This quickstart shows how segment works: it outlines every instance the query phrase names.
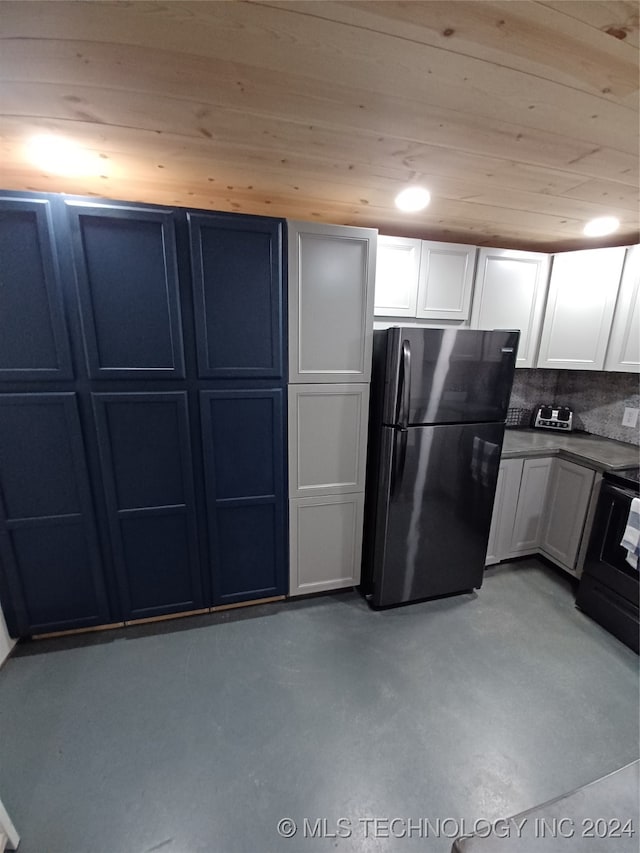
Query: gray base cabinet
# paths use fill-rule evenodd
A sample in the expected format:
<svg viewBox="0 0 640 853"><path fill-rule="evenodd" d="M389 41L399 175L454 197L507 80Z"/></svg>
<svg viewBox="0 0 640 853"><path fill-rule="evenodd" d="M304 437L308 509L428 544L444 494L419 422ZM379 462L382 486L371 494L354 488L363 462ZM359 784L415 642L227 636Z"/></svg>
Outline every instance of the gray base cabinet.
<svg viewBox="0 0 640 853"><path fill-rule="evenodd" d="M576 562L596 472L576 464L562 459L554 459L545 504L545 518L540 545L540 551L572 574L576 574Z"/></svg>
<svg viewBox="0 0 640 853"><path fill-rule="evenodd" d="M289 483L290 505L290 592L291 596L357 585L360 578L369 392L368 384L322 385L293 385L289 387Z"/></svg>
<svg viewBox="0 0 640 853"><path fill-rule="evenodd" d="M486 559L484 564L491 565L499 562L510 553L523 465L523 459L502 460L500 465L495 498Z"/></svg>
<svg viewBox="0 0 640 853"><path fill-rule="evenodd" d="M364 501L364 494L338 494L290 500L290 563L291 567L290 592L292 596L356 586L360 580Z"/></svg>
<svg viewBox="0 0 640 853"><path fill-rule="evenodd" d="M485 565L491 565L510 558L541 553L574 576L579 574L583 542L589 516L596 476L593 470L561 458L510 459L501 461Z"/></svg>
<svg viewBox="0 0 640 853"><path fill-rule="evenodd" d="M548 482L553 460L549 458L524 459L511 541L507 556L519 556L534 553L539 549L543 527L545 502Z"/></svg>

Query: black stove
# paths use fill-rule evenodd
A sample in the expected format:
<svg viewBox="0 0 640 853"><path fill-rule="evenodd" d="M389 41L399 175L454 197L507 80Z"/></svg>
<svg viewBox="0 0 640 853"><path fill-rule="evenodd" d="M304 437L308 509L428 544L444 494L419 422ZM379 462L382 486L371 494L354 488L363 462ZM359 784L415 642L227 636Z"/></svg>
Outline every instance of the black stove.
<svg viewBox="0 0 640 853"><path fill-rule="evenodd" d="M640 495L640 465L604 473L602 485L599 495L583 572L578 590L576 602L578 607L635 651L639 652L640 626L640 575L638 571L637 561L630 560L628 551L621 544L628 521L633 498Z"/></svg>
<svg viewBox="0 0 640 853"><path fill-rule="evenodd" d="M625 488L631 489L637 493L640 493L640 466L634 466L613 471L604 472L603 477L607 480Z"/></svg>

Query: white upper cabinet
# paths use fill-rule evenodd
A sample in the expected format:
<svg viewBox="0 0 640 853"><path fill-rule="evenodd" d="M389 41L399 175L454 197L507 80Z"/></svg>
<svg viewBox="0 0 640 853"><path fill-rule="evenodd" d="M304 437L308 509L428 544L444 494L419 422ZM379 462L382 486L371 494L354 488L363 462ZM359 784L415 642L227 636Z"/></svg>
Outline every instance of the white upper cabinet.
<svg viewBox="0 0 640 853"><path fill-rule="evenodd" d="M302 222L288 222L289 262L289 383L337 383L370 381L376 251L377 232L373 229L325 225Z"/></svg>
<svg viewBox="0 0 640 853"><path fill-rule="evenodd" d="M562 253L554 257L537 367L582 370L598 370L603 369L625 252L624 246Z"/></svg>
<svg viewBox="0 0 640 853"><path fill-rule="evenodd" d="M413 239L379 235L377 243L376 278L375 283L375 314L383 316L416 317L421 241Z"/></svg>
<svg viewBox="0 0 640 853"><path fill-rule="evenodd" d="M610 371L640 372L640 244L627 249L622 277L605 362L605 370Z"/></svg>
<svg viewBox="0 0 640 853"><path fill-rule="evenodd" d="M476 253L476 246L426 241L422 241L416 317L425 319L466 321L469 319Z"/></svg>
<svg viewBox="0 0 640 853"><path fill-rule="evenodd" d="M466 322L469 318L476 256L477 250L475 246L392 237L380 236L378 242L375 299L375 314L379 316L412 318Z"/></svg>
<svg viewBox="0 0 640 853"><path fill-rule="evenodd" d="M516 363L516 367L530 368L535 366L544 306L550 259L548 254L512 250L483 248L479 252L471 324L472 329L520 329L520 338Z"/></svg>

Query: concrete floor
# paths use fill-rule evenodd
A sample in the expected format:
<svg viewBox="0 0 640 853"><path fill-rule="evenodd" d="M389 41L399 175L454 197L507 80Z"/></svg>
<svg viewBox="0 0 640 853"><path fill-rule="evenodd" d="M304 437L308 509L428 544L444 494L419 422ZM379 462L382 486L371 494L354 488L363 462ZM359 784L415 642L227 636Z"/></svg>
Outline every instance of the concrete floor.
<svg viewBox="0 0 640 853"><path fill-rule="evenodd" d="M365 818L491 820L511 815L589 781L638 757L638 657L575 608L569 580L533 559L489 570L481 592L383 612L372 612L355 592L95 635L38 642L19 647L0 672L0 795L22 836L21 853L303 853L307 851L449 851L451 838L381 838L380 827L359 822ZM304 818L327 818L326 830L335 831L338 817L350 820L349 838L303 838ZM290 817L300 824L295 841L277 835L278 820Z"/></svg>

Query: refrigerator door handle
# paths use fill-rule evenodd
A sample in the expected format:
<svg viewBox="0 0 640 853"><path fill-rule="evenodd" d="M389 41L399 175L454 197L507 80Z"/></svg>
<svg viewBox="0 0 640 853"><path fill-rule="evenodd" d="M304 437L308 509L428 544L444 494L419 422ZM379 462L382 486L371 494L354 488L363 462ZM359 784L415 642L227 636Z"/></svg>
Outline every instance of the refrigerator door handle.
<svg viewBox="0 0 640 853"><path fill-rule="evenodd" d="M394 437L394 451L392 465L392 474L390 490L390 496L394 498L397 488L403 479L406 462L408 437L408 429L396 429ZM398 438L400 438L400 449L397 453L398 443Z"/></svg>
<svg viewBox="0 0 640 853"><path fill-rule="evenodd" d="M406 428L408 424L410 409L410 384L411 362L411 352L409 340L404 340L402 344L402 371L400 379L400 383L397 418L397 422L401 428Z"/></svg>

